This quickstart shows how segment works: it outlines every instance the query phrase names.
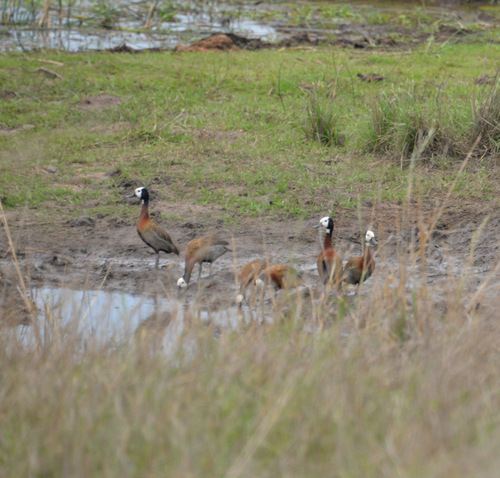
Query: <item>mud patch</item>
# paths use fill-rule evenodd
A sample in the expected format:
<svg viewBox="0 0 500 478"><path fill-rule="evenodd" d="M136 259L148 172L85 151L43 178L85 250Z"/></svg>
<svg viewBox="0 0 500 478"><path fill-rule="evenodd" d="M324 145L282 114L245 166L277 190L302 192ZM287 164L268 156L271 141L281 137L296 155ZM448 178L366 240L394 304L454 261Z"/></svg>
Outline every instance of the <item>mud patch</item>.
<svg viewBox="0 0 500 478"><path fill-rule="evenodd" d="M270 47L270 44L257 38L248 38L231 33L227 33L221 34L217 33L211 36L189 46L178 45L174 49L174 51L181 52L197 52L220 51L228 51L241 49L252 50L257 50L263 48Z"/></svg>
<svg viewBox="0 0 500 478"><path fill-rule="evenodd" d="M196 136L198 140L225 140L231 142L233 142L243 137L246 134L242 131L228 130L229 131L214 130L198 129L191 132Z"/></svg>
<svg viewBox="0 0 500 478"><path fill-rule="evenodd" d="M0 90L0 99L5 100L13 99L13 98L17 97L17 93L13 91L6 90L2 90L1 92Z"/></svg>
<svg viewBox="0 0 500 478"><path fill-rule="evenodd" d="M30 124L26 124L16 128L9 129L7 128L0 128L0 136L14 136L23 132L32 130L36 127L35 126Z"/></svg>
<svg viewBox="0 0 500 478"><path fill-rule="evenodd" d="M322 236L313 228L321 214L304 221L294 220L277 221L241 216L236 224L229 229L217 218L218 210L212 206L172 204L158 200L153 211L172 210L180 217L188 217L190 222L155 220L168 231L181 251L180 257L160 253L160 271L154 270L155 254L137 237L136 226L137 215L129 219L115 219L102 216L89 218L84 216L58 225L36 224L26 225L22 217L10 215L9 223L21 268L26 274L26 283L33 288L48 287L90 290L102 288L109 291L174 300L190 307L199 306L216 314L224 313L233 318L239 271L243 265L255 259L268 259L273 264L292 264L302 275L303 283L298 291L304 297L319 298L324 291L316 269L316 257L321 247ZM366 213L362 218L363 226L373 228L380 244L375 253L376 271L363 287L363 296L379 292L402 277L409 299L417 287L431 286L430 300L440 304L438 310L447 311L449 292L460 282L465 292L464 301L475 300L474 305L490 314L499 304L500 273L496 269L500 255L498 232L500 217L498 212L490 215L486 227L482 227L484 204L471 204L465 209L451 205L445 211L432 235L425 238L425 258L417 253L421 250L420 221L430 225L435 209L420 210L401 227L402 206L390 203L372 204L363 204ZM231 250L216 261L209 276L209 267L205 264L199 283L197 266L194 271L192 284L184 291L179 291L175 284L184 272L184 249L190 239L215 231L229 240ZM335 221L335 247L345 263L350 257L361 255L360 225L356 212L338 209ZM267 291L263 301L265 314L271 315L275 307L286 307L286 294ZM12 268L12 258L4 248L0 262L4 284L16 283L16 274L6 274ZM22 317L24 303L15 314ZM7 243L1 230L0 245ZM246 315L256 312L245 306ZM359 300L351 294L347 300Z"/></svg>
<svg viewBox="0 0 500 478"><path fill-rule="evenodd" d="M123 99L119 97L112 95L103 94L103 95L87 97L80 101L79 106L86 110L99 111L113 107L118 105L122 103Z"/></svg>

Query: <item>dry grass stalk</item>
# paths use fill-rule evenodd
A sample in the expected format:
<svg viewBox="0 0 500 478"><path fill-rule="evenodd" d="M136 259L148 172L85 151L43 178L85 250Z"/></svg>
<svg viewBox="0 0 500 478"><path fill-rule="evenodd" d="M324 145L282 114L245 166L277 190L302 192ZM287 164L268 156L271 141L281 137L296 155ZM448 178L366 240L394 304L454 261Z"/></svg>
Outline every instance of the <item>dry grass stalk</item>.
<svg viewBox="0 0 500 478"><path fill-rule="evenodd" d="M45 0L44 2L43 11L38 23L39 27L47 26L46 25L48 21L48 18L51 0Z"/></svg>
<svg viewBox="0 0 500 478"><path fill-rule="evenodd" d="M18 277L20 287L17 288L18 291L23 301L25 306L25 310L28 311L31 318L35 320L35 312L33 302L30 297L23 277L12 240L7 220L6 219L3 208L2 202L0 199L0 212L10 251L12 255L14 264Z"/></svg>

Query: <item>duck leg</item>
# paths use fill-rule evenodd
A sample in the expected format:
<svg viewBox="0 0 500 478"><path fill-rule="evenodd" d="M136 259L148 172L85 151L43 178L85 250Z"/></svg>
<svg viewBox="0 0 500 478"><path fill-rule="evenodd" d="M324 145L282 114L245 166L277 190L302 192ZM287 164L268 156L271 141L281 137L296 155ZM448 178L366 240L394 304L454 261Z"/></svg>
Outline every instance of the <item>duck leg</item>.
<svg viewBox="0 0 500 478"><path fill-rule="evenodd" d="M158 271L159 267L159 250L156 254L155 270L156 268Z"/></svg>
<svg viewBox="0 0 500 478"><path fill-rule="evenodd" d="M202 262L200 262L199 265L200 266L199 269L198 282L200 281L202 269Z"/></svg>

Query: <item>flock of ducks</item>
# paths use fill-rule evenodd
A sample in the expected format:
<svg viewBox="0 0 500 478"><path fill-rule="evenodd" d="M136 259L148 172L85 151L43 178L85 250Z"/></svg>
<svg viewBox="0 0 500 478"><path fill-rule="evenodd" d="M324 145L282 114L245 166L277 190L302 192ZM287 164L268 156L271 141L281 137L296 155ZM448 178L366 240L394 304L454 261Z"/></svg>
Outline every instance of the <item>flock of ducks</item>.
<svg viewBox="0 0 500 478"><path fill-rule="evenodd" d="M333 219L327 216L322 218L316 228L324 227L325 231L323 246L317 257L317 267L320 278L325 286L330 285L340 294L344 283L358 285L364 282L374 273L375 263L370 247L378 245L374 234L370 229L366 232L364 240L363 255L349 259L345 266L332 244L332 237L334 226ZM267 261L256 259L244 265L241 270L240 277L240 289L236 299L238 304L242 305L245 300L246 291L249 287L271 285L276 289L284 289L292 286L298 275L296 270L287 265L270 265ZM207 235L191 240L187 245L185 255L185 268L183 276L177 280L177 285L180 289L188 287L194 266L199 263L198 281L200 279L203 262L210 263L210 272L212 263L229 250L228 242L215 235ZM179 255L179 251L166 231L151 220L148 207L149 203L149 193L146 187L139 187L127 198L137 197L141 200L142 206L137 226L139 237L156 252L155 269L159 267L159 251Z"/></svg>

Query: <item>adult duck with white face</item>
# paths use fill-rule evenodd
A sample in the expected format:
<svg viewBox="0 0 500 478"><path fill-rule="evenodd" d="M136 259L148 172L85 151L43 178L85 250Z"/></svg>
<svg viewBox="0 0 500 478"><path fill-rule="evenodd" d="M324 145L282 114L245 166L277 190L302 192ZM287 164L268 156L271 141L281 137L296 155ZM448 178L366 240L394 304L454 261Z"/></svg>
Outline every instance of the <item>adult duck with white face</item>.
<svg viewBox="0 0 500 478"><path fill-rule="evenodd" d="M329 282L333 284L337 290L341 290L343 269L342 268L342 260L338 253L335 250L332 243L332 236L334 227L334 223L332 218L328 216L321 218L320 223L313 228L318 228L323 227L326 233L324 239L322 248L317 257L317 264L318 272L323 283L323 284L327 285Z"/></svg>
<svg viewBox="0 0 500 478"><path fill-rule="evenodd" d="M266 261L259 259L255 259L248 263L243 266L240 273L240 286L239 293L236 298L236 301L239 306L242 306L245 300L246 290L250 287L252 290L256 279L258 278L261 272L265 269L266 265Z"/></svg>
<svg viewBox="0 0 500 478"><path fill-rule="evenodd" d="M229 250L227 247L229 243L215 235L209 235L191 240L187 246L185 256L185 270L184 274L177 282L177 286L180 288L185 288L189 284L192 271L196 263L199 263L199 269L198 280L201 278L202 263L206 262L210 264L210 274L212 263Z"/></svg>
<svg viewBox="0 0 500 478"><path fill-rule="evenodd" d="M142 207L137 225L137 229L139 236L143 241L156 252L156 259L155 268L158 269L159 265L159 252L162 251L168 254L173 253L179 256L179 251L173 242L170 236L166 231L151 220L148 207L149 201L149 191L144 187L139 187L127 198L137 197L141 199Z"/></svg>
<svg viewBox="0 0 500 478"><path fill-rule="evenodd" d="M361 284L369 278L373 273L375 269L375 262L371 250L372 247L378 245L378 243L372 230L368 230L365 234L363 250L363 255L349 259L344 268L344 272L343 281L349 284L357 285Z"/></svg>

